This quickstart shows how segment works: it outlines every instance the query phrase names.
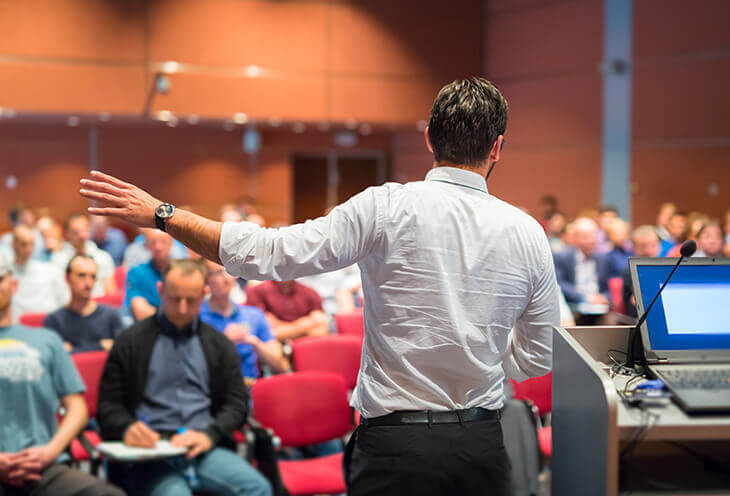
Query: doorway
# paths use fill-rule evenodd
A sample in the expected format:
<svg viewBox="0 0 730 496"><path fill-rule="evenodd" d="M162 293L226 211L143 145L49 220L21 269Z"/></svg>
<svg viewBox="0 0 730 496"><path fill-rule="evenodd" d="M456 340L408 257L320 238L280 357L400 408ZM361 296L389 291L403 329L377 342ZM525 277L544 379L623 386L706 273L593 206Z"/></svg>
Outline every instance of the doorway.
<svg viewBox="0 0 730 496"><path fill-rule="evenodd" d="M340 204L370 186L382 184L387 178L385 152L334 152L318 153L320 154L296 154L293 158L293 189L294 193L292 219L297 223L322 216L328 207Z"/></svg>

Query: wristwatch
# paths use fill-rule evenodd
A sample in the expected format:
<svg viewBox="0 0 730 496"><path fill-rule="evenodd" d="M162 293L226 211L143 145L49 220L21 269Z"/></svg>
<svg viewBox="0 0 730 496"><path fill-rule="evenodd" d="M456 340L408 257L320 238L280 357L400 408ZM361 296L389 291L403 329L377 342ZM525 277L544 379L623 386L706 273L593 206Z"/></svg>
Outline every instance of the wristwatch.
<svg viewBox="0 0 730 496"><path fill-rule="evenodd" d="M175 210L175 206L171 204L167 203L163 203L155 209L155 223L157 228L162 231L166 233L166 221L171 218L174 214Z"/></svg>

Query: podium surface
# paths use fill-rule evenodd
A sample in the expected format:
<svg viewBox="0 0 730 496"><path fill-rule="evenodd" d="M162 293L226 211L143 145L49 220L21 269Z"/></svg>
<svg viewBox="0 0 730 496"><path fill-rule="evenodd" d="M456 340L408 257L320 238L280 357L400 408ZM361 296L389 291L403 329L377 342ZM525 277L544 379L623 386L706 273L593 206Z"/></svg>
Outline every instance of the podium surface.
<svg viewBox="0 0 730 496"><path fill-rule="evenodd" d="M619 394L631 377L619 375L612 377L609 349L615 358L621 358L626 349L629 326L554 328L552 424L553 455L552 462L552 495L600 495L613 496L621 494L620 488L629 487L631 494L677 494L675 477L698 489L689 492L685 489L681 494L730 494L730 477L706 472L704 465L698 467L700 457L705 456L730 462L730 415L689 416L673 402L658 407L642 408L628 406ZM643 476L659 489L639 488ZM622 471L620 461L622 452L624 461ZM659 477L663 480L648 479Z"/></svg>

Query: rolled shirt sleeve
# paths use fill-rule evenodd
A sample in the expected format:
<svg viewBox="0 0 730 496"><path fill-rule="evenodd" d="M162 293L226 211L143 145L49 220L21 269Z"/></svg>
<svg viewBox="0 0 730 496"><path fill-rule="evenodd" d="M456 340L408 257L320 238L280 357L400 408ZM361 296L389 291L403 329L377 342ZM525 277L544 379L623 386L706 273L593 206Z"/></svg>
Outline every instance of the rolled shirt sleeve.
<svg viewBox="0 0 730 496"><path fill-rule="evenodd" d="M378 194L382 194L382 190L372 186L336 208L327 216L286 227L276 229L264 228L248 222L235 223L227 222L223 225L218 253L228 273L238 277L257 280L290 280L305 276L344 268L367 256L371 252L378 241L383 225L382 213L378 208Z"/></svg>

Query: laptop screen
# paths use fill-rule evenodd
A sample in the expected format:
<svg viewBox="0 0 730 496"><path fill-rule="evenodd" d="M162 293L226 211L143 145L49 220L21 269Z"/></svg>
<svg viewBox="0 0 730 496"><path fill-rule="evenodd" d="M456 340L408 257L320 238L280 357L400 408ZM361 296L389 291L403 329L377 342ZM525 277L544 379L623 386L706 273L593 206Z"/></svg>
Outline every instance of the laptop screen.
<svg viewBox="0 0 730 496"><path fill-rule="evenodd" d="M688 264L682 263L647 317L646 323L651 349L656 350L695 350L730 349L730 264ZM641 294L642 305L637 306L640 315L649 305L676 263L676 259L663 264L636 264L636 274Z"/></svg>

